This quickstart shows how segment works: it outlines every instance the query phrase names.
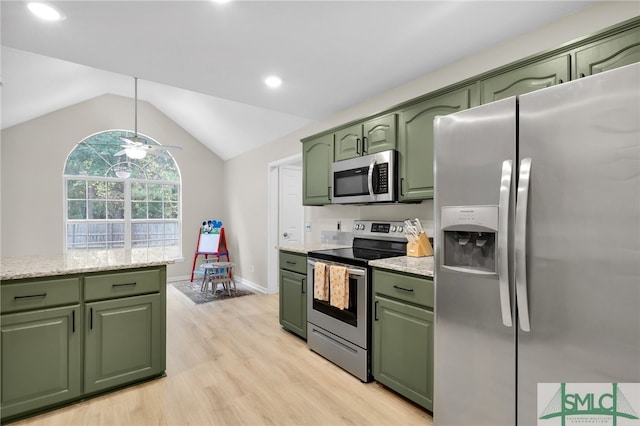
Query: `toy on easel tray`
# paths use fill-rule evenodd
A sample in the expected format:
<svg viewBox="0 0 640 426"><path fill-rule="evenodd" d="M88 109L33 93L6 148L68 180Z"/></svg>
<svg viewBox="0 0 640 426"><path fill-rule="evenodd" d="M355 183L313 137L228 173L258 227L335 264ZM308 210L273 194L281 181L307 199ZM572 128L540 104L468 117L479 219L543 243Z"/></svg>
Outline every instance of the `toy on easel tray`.
<svg viewBox="0 0 640 426"><path fill-rule="evenodd" d="M222 222L220 221L213 220L209 220L207 221L203 221L202 224L201 230L201 234L217 234L219 233L222 226Z"/></svg>

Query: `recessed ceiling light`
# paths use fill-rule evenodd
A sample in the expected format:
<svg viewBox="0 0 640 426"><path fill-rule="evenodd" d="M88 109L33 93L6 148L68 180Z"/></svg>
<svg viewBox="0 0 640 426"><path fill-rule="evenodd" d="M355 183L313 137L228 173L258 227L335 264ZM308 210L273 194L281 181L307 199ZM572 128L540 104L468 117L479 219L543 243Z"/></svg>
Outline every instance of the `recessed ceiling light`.
<svg viewBox="0 0 640 426"><path fill-rule="evenodd" d="M280 86L282 83L282 79L276 76L270 76L265 79L265 84L270 87L272 88L276 88Z"/></svg>
<svg viewBox="0 0 640 426"><path fill-rule="evenodd" d="M57 21L62 19L62 15L58 11L52 7L44 3L34 2L30 2L27 6L32 13L38 17L44 20L53 21Z"/></svg>
<svg viewBox="0 0 640 426"><path fill-rule="evenodd" d="M227 3L231 1L232 0L212 0L213 2L221 4Z"/></svg>

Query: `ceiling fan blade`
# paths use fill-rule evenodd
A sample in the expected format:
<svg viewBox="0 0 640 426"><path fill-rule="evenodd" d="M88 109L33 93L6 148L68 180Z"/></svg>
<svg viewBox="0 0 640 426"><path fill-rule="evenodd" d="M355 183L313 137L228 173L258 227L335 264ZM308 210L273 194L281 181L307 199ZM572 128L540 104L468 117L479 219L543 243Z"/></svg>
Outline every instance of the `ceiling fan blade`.
<svg viewBox="0 0 640 426"><path fill-rule="evenodd" d="M120 156L126 154L126 150L124 149L123 149L119 151L114 154L114 156Z"/></svg>
<svg viewBox="0 0 640 426"><path fill-rule="evenodd" d="M166 153L161 152L161 151L154 150L151 150L147 151L149 154L154 156L163 158L168 160L172 160L172 157Z"/></svg>
<svg viewBox="0 0 640 426"><path fill-rule="evenodd" d="M148 145L150 149L156 151L160 150L164 150L168 151L175 150L181 151L182 149L183 148L178 146L162 145Z"/></svg>
<svg viewBox="0 0 640 426"><path fill-rule="evenodd" d="M133 136L135 137L120 137L120 140L131 146L131 145L136 146L143 146L147 145L145 139L138 137Z"/></svg>

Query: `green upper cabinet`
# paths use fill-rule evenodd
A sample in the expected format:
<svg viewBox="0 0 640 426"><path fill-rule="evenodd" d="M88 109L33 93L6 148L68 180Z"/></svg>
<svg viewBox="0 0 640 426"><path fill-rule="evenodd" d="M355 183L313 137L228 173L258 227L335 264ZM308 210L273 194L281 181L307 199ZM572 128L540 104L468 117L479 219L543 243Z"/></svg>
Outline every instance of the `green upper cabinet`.
<svg viewBox="0 0 640 426"><path fill-rule="evenodd" d="M330 197L331 183L331 167L333 160L333 134L329 134L315 138L303 142L303 205L323 205L331 203Z"/></svg>
<svg viewBox="0 0 640 426"><path fill-rule="evenodd" d="M595 74L634 63L640 62L640 27L636 27L617 35L591 44L577 50L575 54L575 76L578 78Z"/></svg>
<svg viewBox="0 0 640 426"><path fill-rule="evenodd" d="M369 120L363 123L359 123L339 130L334 133L335 144L334 151L334 155L335 161L345 160L363 155L376 153L396 148L396 128L397 114L389 114L384 116Z"/></svg>
<svg viewBox="0 0 640 426"><path fill-rule="evenodd" d="M334 155L335 161L339 161L360 156L363 154L362 131L362 124L356 124L343 129L339 130L334 133Z"/></svg>
<svg viewBox="0 0 640 426"><path fill-rule="evenodd" d="M399 201L418 201L433 198L434 192L433 155L434 140L433 131L433 119L439 115L445 115L467 109L477 104L476 85L472 85L424 101L399 111L398 153Z"/></svg>
<svg viewBox="0 0 640 426"><path fill-rule="evenodd" d="M481 93L481 103L484 104L513 96L520 95L540 89L562 83L570 80L570 69L571 59L569 54L563 54L524 66L480 81Z"/></svg>
<svg viewBox="0 0 640 426"><path fill-rule="evenodd" d="M579 78L640 61L640 18L636 17L620 25L597 34L571 42L540 54L523 59L517 63L512 63L428 94L381 113L386 115L366 117L356 124L334 129L331 134L303 140L304 205L324 205L331 203L331 165L333 161L339 161L391 149L398 150L398 197L400 202L417 202L432 198L434 194L433 163L433 120L435 116L448 114L509 97L524 94Z"/></svg>
<svg viewBox="0 0 640 426"><path fill-rule="evenodd" d="M397 148L397 114L394 113L367 121L363 125L363 136L364 140L365 154L371 154Z"/></svg>

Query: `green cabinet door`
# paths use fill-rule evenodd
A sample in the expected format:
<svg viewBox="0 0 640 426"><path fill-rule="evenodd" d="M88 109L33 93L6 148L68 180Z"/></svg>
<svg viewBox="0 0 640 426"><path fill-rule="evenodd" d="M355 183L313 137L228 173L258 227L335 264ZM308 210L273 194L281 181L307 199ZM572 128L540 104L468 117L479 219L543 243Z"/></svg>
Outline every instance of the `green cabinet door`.
<svg viewBox="0 0 640 426"><path fill-rule="evenodd" d="M331 203L330 197L331 185L331 168L333 160L333 134L329 134L303 142L303 205L325 205Z"/></svg>
<svg viewBox="0 0 640 426"><path fill-rule="evenodd" d="M397 115L394 113L373 119L344 128L339 130L334 133L334 155L335 161L340 161L368 154L371 154L397 148Z"/></svg>
<svg viewBox="0 0 640 426"><path fill-rule="evenodd" d="M399 111L398 152L399 197L400 201L418 201L433 198L434 192L433 153L434 144L433 129L433 121L436 116L448 114L467 109L475 104L476 96L475 86L469 86L422 102Z"/></svg>
<svg viewBox="0 0 640 426"><path fill-rule="evenodd" d="M1 383L1 403L0 410L3 421L13 416L64 402L81 396L81 325L79 305L66 307L3 315L1 319L1 367L0 371Z"/></svg>
<svg viewBox="0 0 640 426"><path fill-rule="evenodd" d="M135 381L162 374L165 368L164 333L161 312L162 307L160 294L152 294L90 303L85 304L85 362L84 371L85 393L91 393Z"/></svg>
<svg viewBox="0 0 640 426"><path fill-rule="evenodd" d="M527 65L521 67L480 81L481 102L484 104L509 97L523 94L565 82L570 81L570 69L571 59L569 54L564 54Z"/></svg>
<svg viewBox="0 0 640 426"><path fill-rule="evenodd" d="M282 327L306 339L307 335L307 324L306 275L281 269L280 271L279 308L279 319Z"/></svg>
<svg viewBox="0 0 640 426"><path fill-rule="evenodd" d="M397 148L397 114L394 113L366 121L362 127L364 150L365 154L371 154Z"/></svg>
<svg viewBox="0 0 640 426"><path fill-rule="evenodd" d="M373 354L373 375L375 380L396 391L429 410L433 410L433 312L425 308L404 303L376 295L374 299Z"/></svg>
<svg viewBox="0 0 640 426"><path fill-rule="evenodd" d="M362 128L362 124L360 123L337 131L334 134L334 157L335 161L339 161L357 157L363 155L364 148L363 147Z"/></svg>
<svg viewBox="0 0 640 426"><path fill-rule="evenodd" d="M591 75L623 66L638 62L640 62L640 26L627 31L589 45L577 50L575 54L575 63L576 68L575 75L579 78Z"/></svg>

